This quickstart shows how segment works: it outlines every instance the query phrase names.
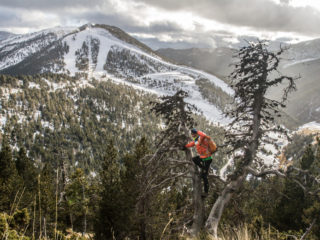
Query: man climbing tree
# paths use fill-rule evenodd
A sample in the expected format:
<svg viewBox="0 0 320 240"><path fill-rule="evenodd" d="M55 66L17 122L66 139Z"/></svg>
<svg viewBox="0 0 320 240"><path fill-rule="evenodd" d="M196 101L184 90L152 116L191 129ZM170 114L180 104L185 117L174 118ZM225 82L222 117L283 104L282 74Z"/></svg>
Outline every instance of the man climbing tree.
<svg viewBox="0 0 320 240"><path fill-rule="evenodd" d="M193 140L193 141L185 145L186 148L193 147L195 146L199 156L193 157L192 159L195 164L200 167L201 171L201 177L203 181L204 185L204 192L202 193L202 197L206 197L208 194L209 187L208 178L208 174L210 166L212 162L212 154L215 149L210 149L209 142L210 144L211 138L204 133L194 128L192 130L191 128L191 133Z"/></svg>
<svg viewBox="0 0 320 240"><path fill-rule="evenodd" d="M177 153L181 148L183 146L190 140L189 129L196 124L192 114L197 111L197 108L193 105L186 103L185 100L188 96L187 92L180 90L172 96L165 96L160 99L162 101L152 103L153 105L152 111L163 118L166 128L161 133L160 137L158 138L157 151L153 156L149 157L150 161L154 161L154 166L164 166L167 171L168 177L161 176L157 174L160 178L161 182L157 184L158 186L162 183L170 183L170 180L185 177L191 177L192 181L192 206L193 212L192 221L192 225L189 230L192 235L196 236L201 230L205 224L204 200L201 196L201 181L198 169L192 162L192 153L190 149L184 148L185 153L185 157L182 161ZM156 178L153 174L150 183L154 184ZM157 170L153 172L159 173L159 171ZM171 183L170 188L173 187Z"/></svg>

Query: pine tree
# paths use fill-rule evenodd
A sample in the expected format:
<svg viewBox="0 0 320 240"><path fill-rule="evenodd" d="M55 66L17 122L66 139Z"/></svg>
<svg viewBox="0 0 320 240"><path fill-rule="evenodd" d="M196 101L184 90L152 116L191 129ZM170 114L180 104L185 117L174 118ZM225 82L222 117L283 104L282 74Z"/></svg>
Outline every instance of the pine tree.
<svg viewBox="0 0 320 240"><path fill-rule="evenodd" d="M319 236L320 232L320 218L319 214L320 208L320 196L319 181L317 179L320 173L320 140L317 136L317 144L315 145L315 149L311 154L311 149L308 150L303 158L309 158L310 160L305 159L309 166L311 162L311 166L307 170L313 175L308 177L308 185L307 185L309 192L310 190L308 197L309 205L304 209L302 218L304 223L309 225L308 226L309 231L307 230L304 235L304 239L308 239L305 237L311 232L315 239ZM316 176L315 178L312 176Z"/></svg>
<svg viewBox="0 0 320 240"><path fill-rule="evenodd" d="M281 199L279 203L275 206L274 211L275 218L273 220L273 224L278 230L283 231L294 230L298 230L306 228L302 220L304 216L304 209L308 208L312 201L308 195L301 186L297 185L297 179L294 179L298 176L293 176L293 178L285 178L284 183L283 191L281 191ZM310 143L304 150L304 152L299 162L299 166L301 170L311 171L311 167L315 159L314 152ZM299 181L307 188L311 187L312 184L309 175L304 175L301 179L298 177Z"/></svg>
<svg viewBox="0 0 320 240"><path fill-rule="evenodd" d="M279 231L298 230L305 227L302 223L303 208L305 207L306 201L305 196L303 191L293 180L289 179L285 179L284 187L281 193L282 196L280 201L275 207L273 212L275 217L272 219L272 223Z"/></svg>
<svg viewBox="0 0 320 240"><path fill-rule="evenodd" d="M258 42L249 44L238 51L239 62L235 66L235 70L231 73L232 85L235 91L234 98L234 106L225 114L233 120L229 126L229 130L226 135L226 144L232 147L234 166L233 172L228 176L228 180L220 195L215 202L212 208L206 223L206 228L217 238L218 225L226 205L239 190L245 181L248 174L252 174L256 176L263 176L270 173L270 171L261 171L265 166L263 158L259 157L258 154L266 144L272 144L276 147L273 140L267 134L273 132L286 133L285 129L275 125L275 116L281 115L278 107L283 107L289 93L295 89L295 83L293 78L281 75L274 78L270 77L275 70L276 72L280 61L278 57L283 51L282 49L275 53L269 51L267 45L263 40ZM284 82L287 81L288 85L284 88L284 92L281 101L271 100L266 97L267 90ZM271 171L272 173L281 174L276 171Z"/></svg>
<svg viewBox="0 0 320 240"><path fill-rule="evenodd" d="M37 172L38 172L32 160L26 156L26 152L24 148L21 148L16 159L16 165L17 171L23 182L23 185L25 189L22 201L21 202L21 207L26 206L24 207L29 206L32 202L37 192Z"/></svg>
<svg viewBox="0 0 320 240"><path fill-rule="evenodd" d="M87 224L86 219L88 211L89 197L89 184L84 173L82 169L76 168L74 172L72 173L68 182L65 189L65 195L67 202L72 229L76 231L85 233Z"/></svg>
<svg viewBox="0 0 320 240"><path fill-rule="evenodd" d="M303 155L301 159L300 165L302 170L305 170L310 169L310 168L313 163L315 159L314 152L311 145L309 145L305 150Z"/></svg>
<svg viewBox="0 0 320 240"><path fill-rule="evenodd" d="M21 194L23 189L21 187L22 181L18 174L14 161L13 161L11 149L8 142L4 137L0 154L0 211L5 211L9 213L13 204L17 204L19 193Z"/></svg>
<svg viewBox="0 0 320 240"><path fill-rule="evenodd" d="M170 187L177 178L183 178L186 174L191 174L193 192L192 193L193 216L192 219L191 233L196 236L201 230L205 222L204 204L204 200L201 196L201 188L202 190L201 180L198 168L192 161L192 154L190 149L185 149L185 158L182 158L177 152L183 148L190 140L189 130L197 125L192 115L193 113L199 110L193 105L186 103L184 99L188 97L188 93L182 90L178 90L173 96L166 96L162 97L160 102L154 104L152 111L163 118L166 128L161 132L159 140L157 142L157 150L152 158L155 166L159 166L159 162L163 162L161 166L166 166L172 171L153 170L158 175L158 186L164 187L164 183L168 184Z"/></svg>
<svg viewBox="0 0 320 240"><path fill-rule="evenodd" d="M38 177L38 203L39 225L39 233L41 233L41 236L46 235L53 234L55 217L55 194L56 184L54 171L52 167L49 163L46 163L40 173Z"/></svg>
<svg viewBox="0 0 320 240"><path fill-rule="evenodd" d="M118 162L118 152L114 145L113 141L110 141L107 145L105 155L103 159L101 171L99 174L101 183L100 186L100 192L101 190L99 205L99 211L96 224L95 225L95 233L97 239L110 239L114 236L121 239L127 232L128 225L128 221L130 217L130 213L124 209L123 204L127 200L123 198L124 194L121 188L120 170L120 166Z"/></svg>
<svg viewBox="0 0 320 240"><path fill-rule="evenodd" d="M137 227L139 234L139 239L144 240L148 239L147 226L148 219L150 207L150 193L144 192L146 184L151 179L148 179L149 170L147 164L148 159L144 158L149 152L149 148L148 145L147 140L144 136L135 147L133 154L126 157L124 161L124 165L126 169L124 175L122 184L123 188L129 197L132 207L136 205L136 210L135 215Z"/></svg>

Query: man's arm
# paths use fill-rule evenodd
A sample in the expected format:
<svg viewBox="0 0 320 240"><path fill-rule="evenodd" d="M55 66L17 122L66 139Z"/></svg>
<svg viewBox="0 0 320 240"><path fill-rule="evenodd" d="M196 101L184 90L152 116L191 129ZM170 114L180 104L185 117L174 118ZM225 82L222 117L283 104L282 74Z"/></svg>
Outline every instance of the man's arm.
<svg viewBox="0 0 320 240"><path fill-rule="evenodd" d="M190 142L184 146L187 148L195 146L195 144L193 140L192 142Z"/></svg>

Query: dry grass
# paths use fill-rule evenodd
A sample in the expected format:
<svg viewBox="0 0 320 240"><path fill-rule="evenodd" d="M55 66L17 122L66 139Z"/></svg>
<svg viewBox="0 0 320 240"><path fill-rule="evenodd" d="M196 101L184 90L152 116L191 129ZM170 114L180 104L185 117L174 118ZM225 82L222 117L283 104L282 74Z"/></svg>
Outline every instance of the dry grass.
<svg viewBox="0 0 320 240"><path fill-rule="evenodd" d="M269 227L269 229L264 229L259 232L251 232L248 227L247 225L243 225L243 226L236 228L227 227L219 231L219 236L220 237L216 238L211 235L208 235L202 234L198 237L194 238L188 237L182 237L182 239L187 240L258 240L256 239L263 240L280 240L295 239L299 239L300 234L298 233L291 234L285 233L281 233L276 230Z"/></svg>

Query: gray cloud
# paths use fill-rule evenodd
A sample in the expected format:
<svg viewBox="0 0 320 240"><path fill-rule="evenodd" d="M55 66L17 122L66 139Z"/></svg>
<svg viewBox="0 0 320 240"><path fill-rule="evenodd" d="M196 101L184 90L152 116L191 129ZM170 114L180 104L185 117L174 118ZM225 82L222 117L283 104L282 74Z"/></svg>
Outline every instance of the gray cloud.
<svg viewBox="0 0 320 240"><path fill-rule="evenodd" d="M15 13L6 9L0 7L0 14L1 18L0 22L0 26L4 27L10 25L15 22L18 22L19 20L19 19Z"/></svg>
<svg viewBox="0 0 320 240"><path fill-rule="evenodd" d="M147 38L137 37L137 39L145 44L151 48L155 50L157 50L161 48L168 48L183 49L197 47L201 48L205 48L209 47L208 45L204 44L196 44L185 41L169 42L163 42L156 38Z"/></svg>
<svg viewBox="0 0 320 240"><path fill-rule="evenodd" d="M70 13L64 17L62 21L66 22L70 20L68 19L73 19L73 21L77 22L81 22L85 21L88 22L104 24L116 26L123 29L123 30L128 31L129 28L130 30L130 26L136 26L137 23L135 21L130 15L121 15L110 13L111 14L99 12L86 11L88 12L80 13L82 14L74 13Z"/></svg>
<svg viewBox="0 0 320 240"><path fill-rule="evenodd" d="M104 4L108 3L108 1L100 0L25 0L27 1L21 0L1 0L1 1L0 5L4 7L13 8L31 9L46 10L50 11L60 9L70 8L85 7L91 8L96 6L100 6Z"/></svg>
<svg viewBox="0 0 320 240"><path fill-rule="evenodd" d="M0 7L0 29L3 28L3 29L10 28L34 28L41 27L41 23L39 20L35 19L36 20L28 19L24 19L21 13L23 12L19 11L16 11L13 9L8 8L10 9Z"/></svg>
<svg viewBox="0 0 320 240"><path fill-rule="evenodd" d="M122 26L124 27L122 28L131 33L140 34L144 34L142 33L154 35L161 34L166 34L170 35L175 34L183 34L184 30L177 24L173 22L167 21L163 21L165 22L153 22L148 26L128 25Z"/></svg>
<svg viewBox="0 0 320 240"><path fill-rule="evenodd" d="M177 31L179 32L168 32L168 36L175 40L167 41L161 41L156 37L149 37L151 38L135 36L138 39L152 48L156 50L160 48L176 48L180 49L185 48L205 48L226 47L230 45L227 39L232 39L234 40L238 38L232 33L227 31L218 31L202 32L198 32L196 35L192 32ZM249 38L247 36L243 38Z"/></svg>
<svg viewBox="0 0 320 240"><path fill-rule="evenodd" d="M219 32L215 31L207 32L201 22L194 22L193 26L195 29L184 29L176 22L167 19L159 20L145 24L136 17L144 8L143 4L173 12L183 10L191 12L196 16L199 16L235 26L246 26L251 28L251 32L258 32L264 30L274 32L280 31L287 32L296 32L302 35L316 36L320 35L320 13L310 7L298 8L294 8L290 6L290 0L280 0L281 4L277 4L270 0L178 0L174 1L170 0L121 0L124 1L131 1L135 3L129 6L132 8L128 12L118 11L116 2L108 0L53 0L30 0L26 1L18 0L1 0L0 7L0 30L7 29L11 30L29 28L33 30L51 27L58 25L79 25L90 22L106 24L116 26L131 34L138 37L139 39L155 48L162 46L199 47L211 47L216 45L222 39L235 39L235 35L228 30ZM167 36L167 42L158 40L160 36ZM150 35L150 38L142 37L144 33ZM38 18L36 15L38 11L42 15ZM28 17L29 12L33 14L32 18Z"/></svg>
<svg viewBox="0 0 320 240"><path fill-rule="evenodd" d="M158 33L173 33L182 32L183 30L177 23L168 21L157 21L153 22L148 26L143 26L139 25L134 18L130 15L109 14L100 12L93 12L89 11L84 13L79 14L75 13L69 13L67 17L63 17L61 21L67 22L69 18L72 18L74 21L79 22L86 20L88 22L106 24L116 26L128 32L135 33L157 34Z"/></svg>
<svg viewBox="0 0 320 240"><path fill-rule="evenodd" d="M280 3L284 4L288 4L292 1L290 0L280 0Z"/></svg>
<svg viewBox="0 0 320 240"><path fill-rule="evenodd" d="M296 32L304 34L320 34L320 12L316 11L310 7L293 7L288 5L290 0L282 0L282 4L277 4L270 0L198 0L170 1L172 0L138 0L144 3L172 11L181 10L185 10L193 12L198 15L224 23L240 26L245 26L252 27L259 30L275 31Z"/></svg>

